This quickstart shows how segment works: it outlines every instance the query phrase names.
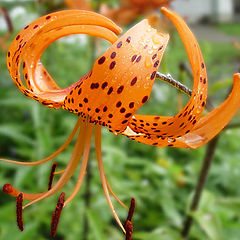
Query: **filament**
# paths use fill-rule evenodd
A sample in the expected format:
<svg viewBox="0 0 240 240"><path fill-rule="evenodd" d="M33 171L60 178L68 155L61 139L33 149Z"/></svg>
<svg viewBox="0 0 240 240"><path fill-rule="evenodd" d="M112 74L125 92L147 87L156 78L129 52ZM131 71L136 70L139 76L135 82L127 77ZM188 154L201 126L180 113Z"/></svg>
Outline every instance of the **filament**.
<svg viewBox="0 0 240 240"><path fill-rule="evenodd" d="M86 141L85 139L84 147L83 158L79 175L78 179L73 192L72 193L66 201L64 205L65 206L75 197L81 186L85 175L88 161L89 157L90 146L91 142L91 138L92 134L93 124L88 124L86 132L86 137L85 135Z"/></svg>
<svg viewBox="0 0 240 240"><path fill-rule="evenodd" d="M104 171L102 160L101 147L101 127L100 125L96 125L95 128L95 138L96 152L98 164L101 180L105 196L112 213L117 222L124 233L125 235L126 233L126 232L117 214L111 201L110 195L109 194L105 176Z"/></svg>

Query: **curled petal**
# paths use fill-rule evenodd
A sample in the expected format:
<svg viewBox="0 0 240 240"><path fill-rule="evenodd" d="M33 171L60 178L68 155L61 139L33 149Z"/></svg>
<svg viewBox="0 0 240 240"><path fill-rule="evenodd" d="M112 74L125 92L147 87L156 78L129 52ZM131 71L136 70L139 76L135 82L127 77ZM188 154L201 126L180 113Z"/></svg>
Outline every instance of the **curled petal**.
<svg viewBox="0 0 240 240"><path fill-rule="evenodd" d="M203 145L217 135L231 120L238 110L240 105L240 73L236 73L238 74L234 74L234 79L233 88L231 93L227 99L220 105L201 119L192 131L184 136L180 137L177 144L187 144L191 148L195 148L199 147Z"/></svg>
<svg viewBox="0 0 240 240"><path fill-rule="evenodd" d="M165 8L162 8L162 12L173 21L181 37L185 47L192 68L194 81L192 95L189 101L185 107L176 115L172 117L150 116L148 117L146 122L143 120L141 115L135 115L131 122L129 126L131 128L138 133L143 133L153 135L159 135L155 131L167 134L170 136L175 138L184 134L194 128L195 125L200 118L201 115L204 108L207 96L207 77L205 64L197 41L192 33L182 18L175 13ZM138 121L142 122L141 125L134 126L134 121Z"/></svg>
<svg viewBox="0 0 240 240"><path fill-rule="evenodd" d="M153 145L155 145L159 147L166 146L192 148L197 148L203 145L209 141L214 137L226 126L236 113L239 108L240 104L240 74L238 73L234 75L234 82L232 91L228 98L220 105L212 111L200 119L193 129L182 136L176 137L170 136L166 133L160 132L151 135L144 133L137 133L133 131L129 128L123 133L130 138L142 143ZM150 116L142 116L145 122L150 123L146 120ZM154 127L153 123L150 125ZM137 122L138 124L142 122ZM152 131L157 131L156 129Z"/></svg>
<svg viewBox="0 0 240 240"><path fill-rule="evenodd" d="M38 101L47 106L57 108L61 107L63 101L68 92L75 86L74 84L68 88L60 89L41 64L39 59L44 49L52 42L61 37L72 34L85 33L104 38L113 43L117 38L116 34L120 33L121 29L110 20L98 14L92 12L77 10L70 10L53 13L42 17L27 26L16 36L10 47L8 54L8 67L11 77L18 87L25 95ZM24 76L27 88L22 84L20 76L20 68L22 59Z"/></svg>

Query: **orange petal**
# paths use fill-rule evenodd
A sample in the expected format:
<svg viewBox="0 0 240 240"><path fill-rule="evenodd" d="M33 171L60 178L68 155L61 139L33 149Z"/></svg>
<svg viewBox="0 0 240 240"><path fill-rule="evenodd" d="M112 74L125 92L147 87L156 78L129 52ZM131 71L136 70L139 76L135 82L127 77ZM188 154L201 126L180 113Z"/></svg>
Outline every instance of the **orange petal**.
<svg viewBox="0 0 240 240"><path fill-rule="evenodd" d="M155 134L137 133L128 128L123 134L136 141L147 144L151 145L155 145L159 147L166 146L192 148L197 148L203 145L209 141L214 137L226 126L236 113L239 108L240 104L240 73L234 75L234 82L232 91L228 98L220 105L212 111L200 119L198 123L195 126L193 130L180 137L169 136L169 134L161 132L156 132L158 130L152 130L155 131ZM148 118L150 116L141 116L145 123L149 123ZM141 125L141 120L137 120L139 121L135 121L135 125ZM150 124L154 129L154 121Z"/></svg>
<svg viewBox="0 0 240 240"><path fill-rule="evenodd" d="M8 54L8 66L10 74L13 80L24 94L41 102L42 103L51 107L60 107L64 98L74 85L71 87L64 89L59 89L44 68L37 66L40 62L39 59L43 51L50 43L63 36L80 33L85 33L102 37L112 42L116 41L117 38L115 33L120 33L121 29L110 20L98 14L92 12L76 10L63 11L49 14L38 19L23 29L17 36L11 45ZM22 83L20 77L20 64L23 58L24 64L23 62L25 80L29 89L26 88ZM41 92L45 92L42 95Z"/></svg>
<svg viewBox="0 0 240 240"><path fill-rule="evenodd" d="M192 131L184 136L178 139L179 143L187 144L191 148L197 148L203 145L209 141L219 133L231 120L238 110L240 105L240 73L236 73L238 74L234 74L234 79L233 88L231 93L227 99L220 105L201 119Z"/></svg>
<svg viewBox="0 0 240 240"><path fill-rule="evenodd" d="M129 125L134 131L143 133L156 134L156 132L166 133L168 136L175 137L183 135L187 132L191 131L199 119L201 115L204 108L207 96L207 78L206 69L200 49L196 39L181 17L175 13L165 8L162 8L163 13L171 19L175 25L182 39L193 71L194 83L192 95L188 103L178 114L173 117L164 117L148 116L144 122L142 116L136 115L134 117ZM133 127L135 121L143 121L141 124Z"/></svg>
<svg viewBox="0 0 240 240"><path fill-rule="evenodd" d="M167 44L169 35L159 33L149 25L147 20L143 20L128 31L101 56L94 64L91 76L78 85L69 93L64 102L65 108L76 113L82 113L90 115L92 121L96 121L103 125L107 125L109 129L117 133L122 132L126 127L134 112L148 100L158 67Z"/></svg>

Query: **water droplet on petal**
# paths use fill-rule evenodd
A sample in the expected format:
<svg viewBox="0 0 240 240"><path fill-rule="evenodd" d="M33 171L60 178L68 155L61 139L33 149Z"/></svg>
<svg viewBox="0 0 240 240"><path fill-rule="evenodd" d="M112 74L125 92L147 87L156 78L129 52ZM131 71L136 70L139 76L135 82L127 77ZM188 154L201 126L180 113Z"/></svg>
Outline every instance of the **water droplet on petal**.
<svg viewBox="0 0 240 240"><path fill-rule="evenodd" d="M153 62L151 57L150 56L146 56L145 61L145 67L148 68L152 67L153 66Z"/></svg>

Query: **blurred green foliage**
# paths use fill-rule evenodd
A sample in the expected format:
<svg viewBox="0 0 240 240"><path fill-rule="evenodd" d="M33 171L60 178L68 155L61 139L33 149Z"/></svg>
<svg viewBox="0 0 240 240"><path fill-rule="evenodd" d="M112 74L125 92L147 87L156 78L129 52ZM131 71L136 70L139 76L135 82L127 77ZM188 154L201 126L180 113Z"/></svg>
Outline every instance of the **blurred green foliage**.
<svg viewBox="0 0 240 240"><path fill-rule="evenodd" d="M115 136L103 128L103 157L106 174L112 187L122 201L129 205L130 197L135 197L137 206L134 218L134 240L181 240L180 234L205 153L205 147L195 150L163 148L162 149L137 143L122 136ZM0 49L0 157L32 161L37 160L52 153L63 143L74 126L77 119L75 115L65 111L49 109L23 96L9 77L6 67L6 51ZM240 189L238 185L240 178L240 154L239 149L240 129L230 129L223 132L215 154L215 158L198 212L192 214L195 220L189 239L194 240L219 240L223 239L238 240L240 235ZM92 151L90 162L91 170L90 192L91 190L90 207L86 209L84 200L85 184L74 200L63 211L59 225L56 239L82 240L84 222L86 218L90 229L88 235L88 240L117 240L124 239L109 210L102 190L94 152ZM42 56L42 61L51 74L61 86L67 86L89 71L92 64L92 42L89 38L73 36L59 40L51 45ZM15 218L15 202L13 198L0 192L0 239L36 239L40 240L49 239L49 233L51 218L58 196L51 197L24 210L24 221L25 229L21 234L17 228ZM237 61L240 57L240 53L236 51L231 44L200 42L208 71L210 81L209 92L215 104L221 102L232 83L231 78L232 74L237 71ZM51 166L51 162L35 167L25 167L1 163L0 174L0 184L10 183L26 192L41 192L47 189L48 179ZM156 81L150 100L139 112L147 114L173 114L177 113L178 97L178 91L162 82ZM166 73L170 72L176 79L179 75L179 62L187 60L186 54L178 35L174 32L161 66L160 71ZM8 43L26 23L39 16L45 11L39 4L26 1L21 6L19 13L12 17L15 29ZM59 164L59 169L63 169L70 157L73 147L72 145L55 159ZM67 194L71 193L77 178L75 175L64 189ZM117 211L122 219L126 218L126 211L114 201ZM17 1L8 6L10 11L19 5ZM185 76L185 84L191 87L191 80ZM239 123L239 112L234 121ZM185 102L189 98L182 96Z"/></svg>

